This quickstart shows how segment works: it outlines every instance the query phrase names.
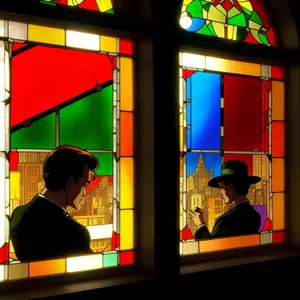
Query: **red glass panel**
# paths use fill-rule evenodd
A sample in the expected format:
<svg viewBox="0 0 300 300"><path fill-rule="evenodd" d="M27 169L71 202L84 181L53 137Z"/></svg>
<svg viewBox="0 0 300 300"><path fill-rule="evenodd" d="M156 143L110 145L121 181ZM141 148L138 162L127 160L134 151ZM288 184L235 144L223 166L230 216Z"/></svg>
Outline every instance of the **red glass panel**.
<svg viewBox="0 0 300 300"><path fill-rule="evenodd" d="M120 265L123 265L130 264L134 263L134 252L132 251L123 251L125 252L120 252Z"/></svg>
<svg viewBox="0 0 300 300"><path fill-rule="evenodd" d="M273 243L281 243L285 241L285 232L283 231L276 231L278 232L273 232L273 234L272 239Z"/></svg>
<svg viewBox="0 0 300 300"><path fill-rule="evenodd" d="M111 62L108 56L106 55L76 50L40 46L36 46L12 58L12 70L14 75L12 78L12 106L11 125L13 126L29 118L56 106L94 88L98 82L100 84L112 80L112 69Z"/></svg>
<svg viewBox="0 0 300 300"><path fill-rule="evenodd" d="M121 37L120 42L120 53L123 54L132 55L133 51L133 44L131 40L123 39Z"/></svg>
<svg viewBox="0 0 300 300"><path fill-rule="evenodd" d="M261 83L260 79L226 75L224 77L224 150L239 151L253 151L255 150L262 151L262 147L261 112Z"/></svg>
<svg viewBox="0 0 300 300"><path fill-rule="evenodd" d="M12 50L15 51L19 49L27 46L27 44L23 43L15 43L17 42L13 43L13 45Z"/></svg>
<svg viewBox="0 0 300 300"><path fill-rule="evenodd" d="M90 10L99 11L99 9L96 3L96 0L86 0L84 1L77 7Z"/></svg>
<svg viewBox="0 0 300 300"><path fill-rule="evenodd" d="M284 157L284 122L272 122L272 157Z"/></svg>
<svg viewBox="0 0 300 300"><path fill-rule="evenodd" d="M18 169L19 157L18 152L10 152L10 171L18 171Z"/></svg>
<svg viewBox="0 0 300 300"><path fill-rule="evenodd" d="M272 66L271 69L271 76L272 78L283 79L284 77L284 72L283 68L275 66Z"/></svg>
<svg viewBox="0 0 300 300"><path fill-rule="evenodd" d="M113 251L117 249L120 245L120 234L116 233L117 232L113 231L112 236L112 241L111 250Z"/></svg>
<svg viewBox="0 0 300 300"><path fill-rule="evenodd" d="M269 151L269 95L270 85L270 81L263 80L262 83L262 124L261 122L262 128L262 151L267 152Z"/></svg>
<svg viewBox="0 0 300 300"><path fill-rule="evenodd" d="M7 243L5 244L4 245L4 246L0 248L0 264L4 263L9 261L9 244Z"/></svg>

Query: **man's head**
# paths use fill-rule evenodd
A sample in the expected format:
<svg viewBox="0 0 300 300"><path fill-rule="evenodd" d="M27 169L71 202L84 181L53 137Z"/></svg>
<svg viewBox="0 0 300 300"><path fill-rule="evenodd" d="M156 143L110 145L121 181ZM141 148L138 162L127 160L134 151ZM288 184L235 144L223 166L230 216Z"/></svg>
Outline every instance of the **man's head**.
<svg viewBox="0 0 300 300"><path fill-rule="evenodd" d="M236 200L237 197L243 196L247 195L251 184L257 183L262 179L257 176L248 176L248 169L247 164L241 161L233 160L230 161L226 161L222 166L222 172L221 176L218 176L209 181L208 185L215 188L220 188L220 193L225 203L231 203Z"/></svg>
<svg viewBox="0 0 300 300"><path fill-rule="evenodd" d="M70 206L76 208L75 200L83 195L86 187L89 184L91 172L95 176L94 172L98 167L98 159L85 150L80 149L73 146L66 146L60 146L56 148L49 154L44 162L43 171L43 176L47 190L54 192L64 192L66 195L66 206Z"/></svg>

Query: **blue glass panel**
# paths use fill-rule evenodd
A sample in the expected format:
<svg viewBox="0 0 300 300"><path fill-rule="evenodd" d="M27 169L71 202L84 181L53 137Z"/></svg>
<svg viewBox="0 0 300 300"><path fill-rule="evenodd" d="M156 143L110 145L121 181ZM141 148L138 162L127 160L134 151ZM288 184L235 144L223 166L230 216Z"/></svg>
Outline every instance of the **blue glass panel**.
<svg viewBox="0 0 300 300"><path fill-rule="evenodd" d="M190 174L190 173L194 174L196 170L197 165L201 166L204 161L205 168L208 173L212 170L213 172L213 176L217 176L221 175L221 154L219 153L204 153L188 152L186 155L186 163L187 169L186 167L187 176L191 175Z"/></svg>
<svg viewBox="0 0 300 300"><path fill-rule="evenodd" d="M186 122L187 126L190 126L191 124L191 104L189 101L186 105Z"/></svg>
<svg viewBox="0 0 300 300"><path fill-rule="evenodd" d="M187 138L186 143L187 149L190 149L191 147L191 131L190 129L186 129L186 140Z"/></svg>
<svg viewBox="0 0 300 300"><path fill-rule="evenodd" d="M203 19L196 18L192 18L192 23L191 27L190 27L187 29L186 30L190 32L194 32L202 28L202 27L205 23L205 20Z"/></svg>
<svg viewBox="0 0 300 300"><path fill-rule="evenodd" d="M191 77L189 76L186 80L186 99L189 100L191 99Z"/></svg>
<svg viewBox="0 0 300 300"><path fill-rule="evenodd" d="M191 145L192 149L205 150L220 150L220 116L221 86L220 75L202 72L195 72L191 77L191 94L192 98L191 115L191 120L192 124L191 127Z"/></svg>

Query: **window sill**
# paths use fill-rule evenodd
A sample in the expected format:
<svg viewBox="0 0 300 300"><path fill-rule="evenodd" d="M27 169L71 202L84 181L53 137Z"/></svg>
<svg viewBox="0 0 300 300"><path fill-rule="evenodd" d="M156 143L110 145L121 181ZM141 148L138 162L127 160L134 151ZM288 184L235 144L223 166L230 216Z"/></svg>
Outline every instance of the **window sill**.
<svg viewBox="0 0 300 300"><path fill-rule="evenodd" d="M31 299L55 297L65 296L76 293L85 292L130 284L137 283L141 283L147 281L152 280L153 276L141 271L136 270L132 270L127 273L124 272L120 275L112 275L107 277L103 274L95 280L91 278L91 272L84 274L80 274L82 279L78 281L72 274L65 274L61 283L57 277L54 281L53 278L44 278L49 282L44 281L39 283L39 281L34 279L28 280L26 284L18 286L18 284L22 284L22 282L9 282L10 288L6 293L1 291L2 287L0 287L1 300L11 299L16 300L23 300L25 294L27 299ZM86 280L83 279L86 274ZM95 272L94 278L97 276ZM5 286L4 282L3 286Z"/></svg>
<svg viewBox="0 0 300 300"><path fill-rule="evenodd" d="M287 246L280 249L273 251L261 251L260 253L254 252L251 256L250 252L248 256L245 252L245 256L225 258L214 259L214 261L207 256L206 260L197 261L196 263L192 263L192 258L193 257L189 258L189 263L181 266L181 275L187 275L200 272L217 270L244 265L248 265L252 264L265 262L278 260L286 258L291 258L295 257L300 256L300 250L293 248L288 248ZM181 261L184 262L184 257Z"/></svg>

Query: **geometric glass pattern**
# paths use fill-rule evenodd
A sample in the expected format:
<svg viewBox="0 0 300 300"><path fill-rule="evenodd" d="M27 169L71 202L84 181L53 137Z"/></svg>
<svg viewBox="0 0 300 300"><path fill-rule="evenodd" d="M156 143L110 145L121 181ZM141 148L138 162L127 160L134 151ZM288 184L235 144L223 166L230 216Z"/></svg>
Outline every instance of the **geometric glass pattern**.
<svg viewBox="0 0 300 300"><path fill-rule="evenodd" d="M263 65L189 53L180 53L180 109L179 114L180 122L180 250L182 255L207 252L281 242L285 241L285 181L285 112L284 87L284 70L278 66ZM261 181L255 185L251 185L247 197L254 209L260 214L261 220L259 232L253 235L195 241L194 237L196 227L188 212L196 206L200 207L203 211L207 226L210 232L217 218L228 211L230 205L225 205L219 194L220 189L208 187L208 181L214 177L221 175L221 166L223 162L229 160L240 160L247 163L249 175L255 175L261 177Z"/></svg>
<svg viewBox="0 0 300 300"><path fill-rule="evenodd" d="M104 13L113 14L114 14L114 8L111 0L39 0L40 3L47 4L53 6L63 6L61 5L70 6L76 8L77 8L96 11Z"/></svg>
<svg viewBox="0 0 300 300"><path fill-rule="evenodd" d="M181 27L187 31L212 36L256 44L260 44L268 46L277 46L277 42L271 22L261 1L257 0L184 0L183 2L180 20Z"/></svg>
<svg viewBox="0 0 300 300"><path fill-rule="evenodd" d="M127 39L23 23L0 20L0 119L0 281L78 271L130 264L135 262L134 238L135 201L134 196L134 159L133 136L134 125L133 84L133 42ZM12 212L17 206L28 203L32 197L44 188L42 176L43 161L49 152L56 147L63 144L67 144L87 150L99 159L100 166L96 173L96 178L87 187L87 192L82 198L77 210L68 210L72 217L88 229L91 239L90 248L96 253L88 256L25 263L17 261L9 235L9 219Z"/></svg>

